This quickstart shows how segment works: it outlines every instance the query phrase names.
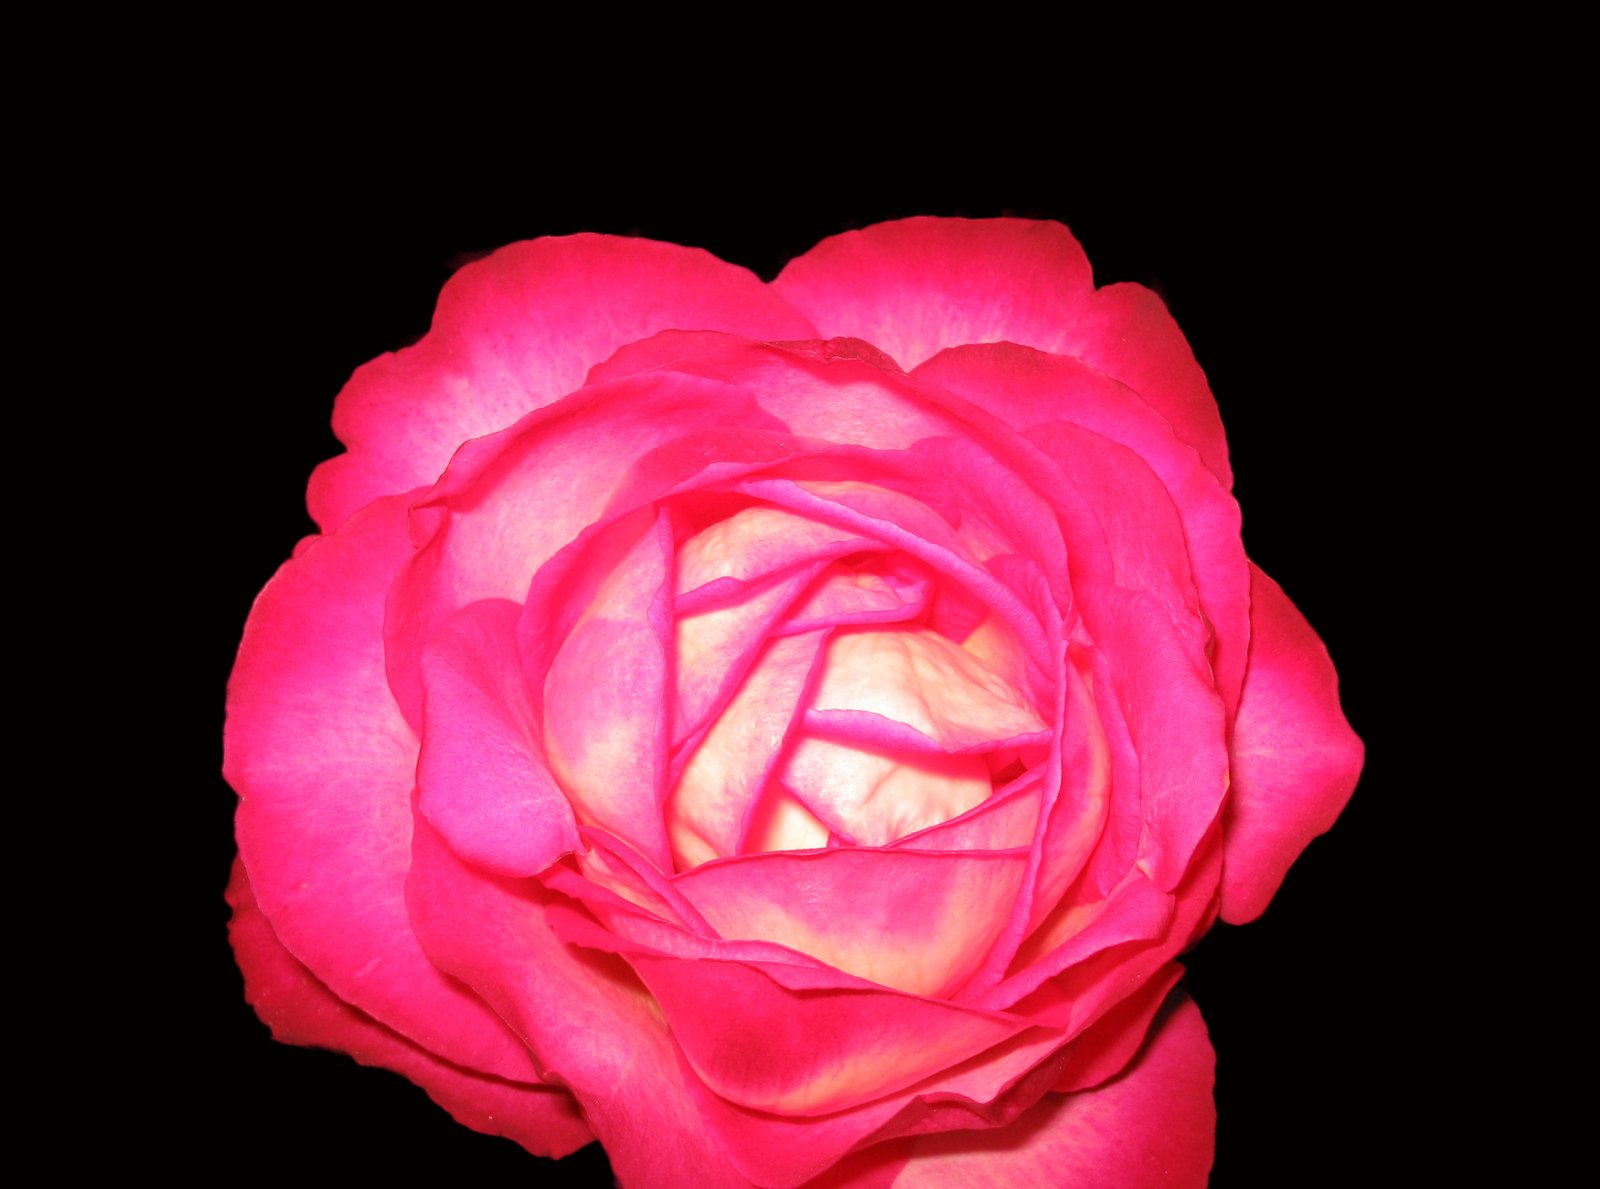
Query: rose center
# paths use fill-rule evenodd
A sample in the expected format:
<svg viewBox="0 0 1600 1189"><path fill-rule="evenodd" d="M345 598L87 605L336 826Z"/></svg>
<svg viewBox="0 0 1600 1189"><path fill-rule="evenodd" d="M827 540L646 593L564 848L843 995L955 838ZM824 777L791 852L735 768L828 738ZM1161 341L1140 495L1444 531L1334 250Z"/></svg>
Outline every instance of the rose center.
<svg viewBox="0 0 1600 1189"><path fill-rule="evenodd" d="M776 575L721 607L682 599L692 612L679 618L675 749L665 816L674 863L680 871L719 857L777 850L886 845L969 812L1044 751L1046 725L1023 692L1021 655L1008 630L956 592L947 591L927 567L901 553L862 551ZM727 529L690 542L679 565L698 579L699 547L726 544ZM709 681L701 664L714 655L725 664Z"/></svg>

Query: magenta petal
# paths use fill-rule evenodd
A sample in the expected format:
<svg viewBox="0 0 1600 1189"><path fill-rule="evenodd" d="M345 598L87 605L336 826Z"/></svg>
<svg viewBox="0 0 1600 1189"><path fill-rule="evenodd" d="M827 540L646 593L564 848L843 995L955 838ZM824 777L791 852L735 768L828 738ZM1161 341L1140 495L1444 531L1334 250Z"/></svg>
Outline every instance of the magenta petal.
<svg viewBox="0 0 1600 1189"><path fill-rule="evenodd" d="M842 849L809 852L761 854L707 864L676 878L675 887L723 937L767 940L790 947L864 979L916 995L948 996L975 971L1007 916L1026 867L1026 851L982 852Z"/></svg>
<svg viewBox="0 0 1600 1189"><path fill-rule="evenodd" d="M224 774L241 797L236 823L240 854L259 904L283 945L338 997L455 1064L523 1081L537 1078L516 1036L477 997L441 973L423 956L403 901L413 826L411 800L418 745L397 709L385 678L382 631L385 590L411 551L406 529L406 497L397 497L373 503L285 565L256 600L229 685ZM381 966L384 978L365 977Z"/></svg>
<svg viewBox="0 0 1600 1189"><path fill-rule="evenodd" d="M1107 456L1106 465L1125 472L1127 464L1083 434L1068 436L1050 430L1051 423L1068 422L1133 452L1161 479L1182 523L1182 543L1161 553L1189 563L1203 612L1216 632L1211 658L1219 689L1231 713L1236 706L1243 675L1248 634L1248 573L1240 537L1240 514L1236 502L1195 451L1176 435L1169 421L1132 389L1077 359L1050 355L1010 343L950 348L917 369L916 376L947 388L1020 429L1081 483L1081 445ZM1105 480L1095 486L1101 497L1090 502L1101 517L1123 515L1123 488Z"/></svg>
<svg viewBox="0 0 1600 1189"><path fill-rule="evenodd" d="M979 221L913 217L827 238L787 265L771 286L797 308L807 312L824 336L853 335L874 343L906 368L913 368L942 349L956 344L1013 341L1055 350L1071 329L1070 315L1093 294L1091 266L1074 238L1059 224L1010 219Z"/></svg>
<svg viewBox="0 0 1600 1189"><path fill-rule="evenodd" d="M1044 940L1039 931L1088 862L1095 846L1101 840L1108 814L1111 777L1111 761L1104 727L1077 656L1070 656L1063 670L1064 693L1060 753L1061 784L1042 832L1039 861L1027 925L1029 937L1025 944L1037 953Z"/></svg>
<svg viewBox="0 0 1600 1189"><path fill-rule="evenodd" d="M1105 899L1084 902L1064 901L1028 939L1013 961L1014 973L977 1002L995 1009L1006 1009L1043 987L1060 990L1050 982L1063 972L1104 955L1107 951L1137 943L1138 949L1170 939L1176 918L1174 897L1158 889L1136 869ZM1059 1027L1081 1028L1085 1012L1101 1008L1118 994L1118 988L1109 985L1092 988L1083 997L1067 1000L1067 1012L1049 1010L1048 1017ZM1037 1003L1029 1014L1036 1017L1045 1015Z"/></svg>
<svg viewBox="0 0 1600 1189"><path fill-rule="evenodd" d="M690 1067L712 1092L747 1108L788 1115L822 1116L895 1093L981 1053L1027 1029L1026 1021L865 986L812 990L788 986L778 978L796 969L769 963L678 958L629 946L628 959L652 991ZM706 1012L708 1002L719 1005L717 1012Z"/></svg>
<svg viewBox="0 0 1600 1189"><path fill-rule="evenodd" d="M1155 977L1215 919L1222 862L1221 830L1213 829L1185 877L1170 895L1157 890L1135 869L1105 902L1080 906L1084 917L1078 929L1058 948L995 989L981 1004L997 1010L1012 1011L1076 1037ZM1019 998L1019 993L1032 985L1034 989Z"/></svg>
<svg viewBox="0 0 1600 1189"><path fill-rule="evenodd" d="M1004 1127L1044 1095L1067 1062L1059 1034L1031 1028L969 1059L887 1097L820 1116L774 1114L738 1106L700 1086L692 1086L707 1122L737 1165L761 1185L817 1187L843 1185L856 1189L855 1176L870 1177L904 1167L909 1144L880 1141L950 1129L959 1131Z"/></svg>
<svg viewBox="0 0 1600 1189"><path fill-rule="evenodd" d="M1340 708L1336 672L1320 639L1274 580L1252 564L1252 632L1248 668L1233 740L1232 784L1224 817L1226 843L1222 911L1226 920L1240 924L1260 916L1305 845L1332 825L1354 790L1364 759L1364 746L1349 726Z"/></svg>
<svg viewBox="0 0 1600 1189"><path fill-rule="evenodd" d="M1125 717L1138 764L1143 831L1140 838L1138 866L1164 891L1175 886L1220 810L1229 779L1224 710L1207 671L1184 648L1159 607L1147 597L1107 586L1084 592L1084 604L1096 611L1090 627L1111 663L1117 700Z"/></svg>
<svg viewBox="0 0 1600 1189"><path fill-rule="evenodd" d="M1173 961L1126 998L1106 1012L1071 1043L1068 1060L1053 1088L1060 1093L1077 1092L1091 1088L1122 1072L1140 1049L1158 1012L1184 973L1184 967Z"/></svg>
<svg viewBox="0 0 1600 1189"><path fill-rule="evenodd" d="M596 524L623 516L626 507L610 515L614 494L631 475L617 460L636 461L684 437L684 426L711 422L727 427L740 448L751 444L733 431L741 427L758 431L758 439L783 453L782 427L756 405L749 393L726 384L675 373L651 374L581 391L529 415L509 431L465 444L424 501L413 510L411 528L418 551L396 582L388 604L384 629L391 686L409 722L419 722L422 648L441 624L461 607L484 598L526 599L532 578ZM640 507L662 492L649 489Z"/></svg>
<svg viewBox="0 0 1600 1189"><path fill-rule="evenodd" d="M673 1039L656 1006L625 963L612 955L565 946L550 928L550 913L571 903L531 881L504 881L460 861L424 820L418 822L408 896L423 945L438 967L477 991L526 1040L547 1083L567 1087L583 1106L585 1120L605 1148L620 1183L666 1189L750 1189L707 1132L689 1091Z"/></svg>
<svg viewBox="0 0 1600 1189"><path fill-rule="evenodd" d="M335 405L334 429L350 451L323 464L313 477L310 498L313 515L328 529L372 499L434 482L460 443L497 431L582 385L588 370L621 346L668 328L716 330L758 339L813 338L813 327L747 270L721 261L701 250L635 238L582 234L513 244L460 269L443 289L429 334L414 347L376 359L356 372Z"/></svg>
<svg viewBox="0 0 1600 1189"><path fill-rule="evenodd" d="M771 287L811 318L823 336L852 335L871 341L909 370L947 347L1007 341L1081 359L1139 391L1201 455L1225 483L1230 482L1225 441L1215 401L1184 337L1159 298L1139 285L1119 284L1095 290L1087 260L1072 234L1061 224L1014 219L981 220L915 218L877 225L826 239L786 267Z"/></svg>
<svg viewBox="0 0 1600 1189"><path fill-rule="evenodd" d="M233 912L229 927L230 939L245 980L246 999L280 1042L333 1049L351 1055L358 1063L394 1070L422 1088L459 1122L480 1132L508 1137L533 1153L561 1158L594 1139L570 1094L559 1087L501 1079L452 1065L380 1024L333 994L283 947L254 900L242 863L235 862L227 894Z"/></svg>
<svg viewBox="0 0 1600 1189"><path fill-rule="evenodd" d="M571 806L550 770L542 742L542 729L529 703L517 646L518 605L506 600L487 600L469 605L446 622L424 652L425 707L423 737L417 775L419 808L461 855L503 875L532 875L580 845Z"/></svg>
<svg viewBox="0 0 1600 1189"><path fill-rule="evenodd" d="M971 1189L976 1185L1060 1185L1084 1189L1204 1189L1213 1160L1216 1113L1212 1095L1215 1058L1200 1012L1188 998L1178 995L1162 1013L1137 1059L1120 1077L1093 1090L1047 1096L1010 1126L985 1132L949 1132L919 1137L909 1143L909 1163L894 1183L897 1189Z"/></svg>

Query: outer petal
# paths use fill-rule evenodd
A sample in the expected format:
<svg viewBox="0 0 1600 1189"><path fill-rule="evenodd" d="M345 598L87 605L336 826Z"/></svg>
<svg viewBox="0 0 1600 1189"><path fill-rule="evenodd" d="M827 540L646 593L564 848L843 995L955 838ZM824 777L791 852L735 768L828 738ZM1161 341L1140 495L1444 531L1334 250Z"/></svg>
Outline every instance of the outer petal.
<svg viewBox="0 0 1600 1189"><path fill-rule="evenodd" d="M704 865L677 878L675 886L723 937L759 939L784 944L860 977L917 995L948 996L977 967L1007 915L1026 867L1026 851L980 852L890 850L874 851L844 847L801 853L770 853Z"/></svg>
<svg viewBox="0 0 1600 1189"><path fill-rule="evenodd" d="M1116 442L1134 453L1161 480L1182 522L1182 542L1161 548L1166 565L1190 564L1202 611L1216 632L1211 659L1220 691L1231 714L1236 707L1243 676L1248 635L1248 572L1240 535L1240 516L1237 504L1193 448L1177 437L1168 421L1134 390L1078 360L1010 345L949 348L917 369L916 375L962 396L1021 430L1082 485L1084 464L1097 456L1101 466L1127 471L1129 462L1117 459ZM1094 511L1109 530L1130 513L1126 489L1089 484L1108 497L1093 501ZM1062 432L1061 420L1090 431L1104 441ZM1154 549L1154 535L1140 530L1131 539Z"/></svg>
<svg viewBox="0 0 1600 1189"><path fill-rule="evenodd" d="M587 370L621 346L669 328L718 330L758 339L814 338L814 328L754 276L701 250L640 239L584 234L515 243L459 270L442 291L430 333L414 347L376 359L358 370L337 399L333 425L350 452L325 462L313 476L308 498L313 516L328 530L374 498L434 482L460 443L499 430L583 384Z"/></svg>
<svg viewBox="0 0 1600 1189"><path fill-rule="evenodd" d="M1351 796L1362 766L1365 749L1340 710L1336 672L1320 639L1275 581L1251 564L1252 632L1248 668L1234 733L1232 783L1224 815L1225 839L1222 914L1231 923L1244 923L1262 914L1293 862L1311 839L1329 829Z"/></svg>
<svg viewBox="0 0 1600 1189"><path fill-rule="evenodd" d="M476 996L435 969L420 950L403 901L412 834L411 794L419 747L393 701L384 675L383 598L390 579L410 552L403 496L369 505L336 533L316 540L282 568L255 603L229 685L224 774L241 797L235 823L241 856L261 907L284 946L337 996L451 1062L515 1079L537 1080L524 1046Z"/></svg>
<svg viewBox="0 0 1600 1189"><path fill-rule="evenodd" d="M831 237L788 265L771 286L797 308L808 314L824 336L848 335L868 340L909 370L943 349L962 344L1008 341L1082 359L1136 389L1159 409L1225 484L1231 483L1225 440L1214 399L1184 337L1158 297L1140 286L1120 283L1096 291L1083 250L1065 227L1048 221L913 218Z"/></svg>
<svg viewBox="0 0 1600 1189"><path fill-rule="evenodd" d="M1022 1185L1069 1186L1073 1189L1200 1189L1206 1184L1213 1158L1216 1114L1212 1098L1214 1056L1199 1009L1181 995L1163 1012L1137 1061L1123 1075L1093 1091L1047 1096L1008 1127L985 1132L948 1132L920 1137L909 1144L910 1162L893 1183L899 1189L999 1189Z"/></svg>
<svg viewBox="0 0 1600 1189"><path fill-rule="evenodd" d="M586 1119L605 1148L620 1184L663 1189L748 1189L748 1180L736 1173L705 1128L689 1094L672 1038L657 1006L621 959L561 944L547 922L547 906L567 901L533 882L498 879L460 861L424 819L417 824L409 895L419 936L438 965L480 992L530 1043L546 1081L567 1087L583 1105Z"/></svg>
<svg viewBox="0 0 1600 1189"><path fill-rule="evenodd" d="M533 1153L561 1157L594 1139L570 1094L557 1087L504 1080L456 1067L401 1037L335 996L283 947L256 903L242 864L235 860L227 896L233 911L229 936L245 979L247 1000L281 1042L329 1048L348 1053L360 1063L394 1070L421 1087L459 1122L478 1131L508 1137Z"/></svg>
<svg viewBox="0 0 1600 1189"><path fill-rule="evenodd" d="M424 652L425 705L423 738L417 772L419 808L461 854L504 875L532 875L580 845L571 805L552 774L526 690L515 637L521 607L507 600L486 600L467 606L448 621Z"/></svg>

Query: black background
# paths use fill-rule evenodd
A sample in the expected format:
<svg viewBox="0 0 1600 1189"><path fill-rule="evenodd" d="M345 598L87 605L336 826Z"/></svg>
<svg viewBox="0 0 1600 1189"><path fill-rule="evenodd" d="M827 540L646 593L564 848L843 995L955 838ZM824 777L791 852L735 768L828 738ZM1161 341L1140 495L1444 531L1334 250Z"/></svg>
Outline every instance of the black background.
<svg viewBox="0 0 1600 1189"><path fill-rule="evenodd" d="M614 162L603 172L558 154L479 170L392 160L353 137L347 151L310 161L292 144L265 143L192 192L203 231L182 248L190 342L173 346L174 380L201 399L176 416L205 437L175 463L204 499L178 541L198 555L189 636L197 644L196 710L182 722L183 792L159 811L178 847L162 863L176 894L167 922L172 951L155 960L166 1018L149 1060L183 1072L193 1095L175 1117L213 1119L212 1136L264 1175L504 1175L537 1184L606 1183L596 1147L554 1166L458 1126L407 1082L336 1055L277 1046L247 1007L224 937L233 794L219 778L222 690L252 596L307 531L303 487L314 464L340 449L326 426L335 394L355 365L424 334L438 288L460 262L514 239L592 229L703 246L770 279L786 260L830 233L908 214L1025 215L1066 221L1084 244L1100 282L1140 281L1164 295L1211 380L1230 443L1248 552L1280 581L1322 635L1340 671L1346 713L1369 747L1366 773L1345 816L1299 862L1264 918L1246 928L1219 927L1184 961L1218 1054L1216 1186L1357 1183L1382 1162L1424 1160L1409 1121L1438 1028L1436 965L1421 958L1435 895L1415 863L1425 825L1427 722L1420 708L1428 491L1414 491L1415 451L1394 424L1427 367L1413 349L1411 233L1420 215L1381 160L1317 153L1129 170L1065 157L951 156L924 168L790 170L787 153L746 146L747 166ZM153 1124L139 1133L147 1156L170 1166L189 1161L182 1137Z"/></svg>

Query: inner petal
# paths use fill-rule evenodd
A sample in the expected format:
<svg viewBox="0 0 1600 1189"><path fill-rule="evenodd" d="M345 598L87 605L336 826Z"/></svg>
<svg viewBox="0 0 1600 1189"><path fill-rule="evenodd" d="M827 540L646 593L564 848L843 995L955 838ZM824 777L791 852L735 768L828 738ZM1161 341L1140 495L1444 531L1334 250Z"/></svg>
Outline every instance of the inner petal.
<svg viewBox="0 0 1600 1189"><path fill-rule="evenodd" d="M992 793L989 767L978 755L913 754L856 743L842 743L804 732L779 777L781 784L813 814L843 840L859 846L883 846L907 834L954 818L985 801Z"/></svg>
<svg viewBox="0 0 1600 1189"><path fill-rule="evenodd" d="M927 567L903 554L896 552L848 558L829 565L780 629L785 635L821 627L900 622L921 618L927 610L934 585Z"/></svg>
<svg viewBox="0 0 1600 1189"><path fill-rule="evenodd" d="M714 858L736 853L757 799L781 755L824 640L825 631L774 639L766 646L731 702L688 757L666 806L666 827L674 860L680 871Z"/></svg>
<svg viewBox="0 0 1600 1189"><path fill-rule="evenodd" d="M544 681L544 740L551 766L581 823L602 825L631 841L664 867L668 851L660 814L661 794L666 778L667 597L670 580L670 536L664 516L648 526L606 581L557 652Z"/></svg>
<svg viewBox="0 0 1600 1189"><path fill-rule="evenodd" d="M714 583L730 588L763 578L796 565L858 549L868 544L851 530L818 521L796 512L760 503L711 524L682 542L678 549L676 591L680 599Z"/></svg>
<svg viewBox="0 0 1600 1189"><path fill-rule="evenodd" d="M866 630L839 632L830 641L823 674L812 708L816 711L864 711L910 726L948 751L963 751L1044 731L1047 726L1018 688L984 659L1000 653L992 631L975 632L964 647L928 629L908 628L900 630Z"/></svg>

